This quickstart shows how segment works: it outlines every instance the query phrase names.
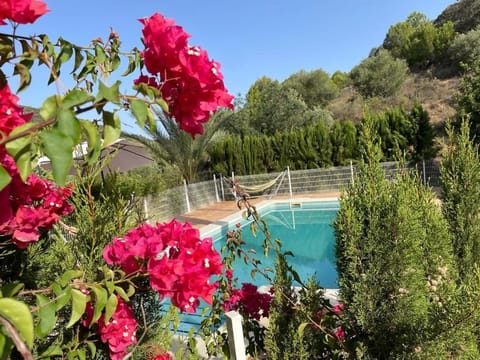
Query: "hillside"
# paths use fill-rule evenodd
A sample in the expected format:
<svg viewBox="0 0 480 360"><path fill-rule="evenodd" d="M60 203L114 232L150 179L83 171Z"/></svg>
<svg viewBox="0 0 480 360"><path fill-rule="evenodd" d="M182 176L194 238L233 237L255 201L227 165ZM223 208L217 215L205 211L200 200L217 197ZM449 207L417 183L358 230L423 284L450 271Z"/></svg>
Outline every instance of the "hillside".
<svg viewBox="0 0 480 360"><path fill-rule="evenodd" d="M480 0L461 0L463 1L458 1L451 5L446 8L438 17L434 22L435 26L440 26L448 21L452 21L454 24L455 30L460 33L464 33L476 27L480 24Z"/></svg>
<svg viewBox="0 0 480 360"><path fill-rule="evenodd" d="M391 106L403 106L409 109L417 100L429 112L431 123L439 130L442 128L445 121L453 116L455 112L453 108L454 99L457 92L459 82L459 78L441 79L433 78L428 76L424 73L410 75L396 96L388 98L381 98L377 97L369 99L362 98L351 86L343 89L339 97L335 99L327 106L327 110L331 111L335 119L342 120L350 120L359 121L367 107L370 112L379 112Z"/></svg>

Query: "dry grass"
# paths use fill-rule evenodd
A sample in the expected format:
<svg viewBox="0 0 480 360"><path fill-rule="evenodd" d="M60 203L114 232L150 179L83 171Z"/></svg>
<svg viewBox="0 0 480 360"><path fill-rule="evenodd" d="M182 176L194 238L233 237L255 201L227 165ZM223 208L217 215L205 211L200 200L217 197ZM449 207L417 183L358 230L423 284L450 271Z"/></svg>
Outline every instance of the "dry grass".
<svg viewBox="0 0 480 360"><path fill-rule="evenodd" d="M327 109L332 112L335 119L342 120L352 120L356 122L361 120L363 114L366 109L373 113L381 112L390 107L397 106L401 106L406 109L410 109L416 101L420 102L424 108L429 113L432 125L436 128L439 135L443 132L443 128L445 121L453 116L455 112L453 106L455 96L458 90L459 82L459 78L452 78L443 80L430 76L413 74L409 76L396 96L387 98L377 98L365 99L355 91L352 87L348 87L342 90L341 94L328 105Z"/></svg>

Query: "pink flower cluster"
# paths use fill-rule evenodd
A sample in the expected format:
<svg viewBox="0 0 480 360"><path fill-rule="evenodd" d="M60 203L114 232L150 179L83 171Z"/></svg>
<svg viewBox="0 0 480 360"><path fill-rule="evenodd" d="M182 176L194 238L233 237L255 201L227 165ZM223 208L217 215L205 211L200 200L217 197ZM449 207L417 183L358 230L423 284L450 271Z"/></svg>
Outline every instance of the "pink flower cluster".
<svg viewBox="0 0 480 360"><path fill-rule="evenodd" d="M6 24L4 20L10 20L19 24L23 24L32 23L36 21L39 17L48 12L48 10L45 3L41 1L35 0L2 0L0 3L0 25Z"/></svg>
<svg viewBox="0 0 480 360"><path fill-rule="evenodd" d="M167 19L160 14L156 13L150 17L140 20L144 26L143 33L145 48L142 54L147 71L153 76L140 76L136 83L146 83L160 89L163 98L169 106L169 113L178 123L180 128L193 135L203 133L202 123L207 122L212 112L216 111L220 107L232 107L232 97L224 87L223 76L220 72L220 64L209 59L206 51L198 47L188 45L189 35L171 19Z"/></svg>
<svg viewBox="0 0 480 360"><path fill-rule="evenodd" d="M153 226L144 224L130 231L122 238L115 238L112 243L107 245L104 250L103 255L106 262L111 265L119 265L128 275L135 272L148 273L151 287L158 292L161 297L170 297L173 305L186 312L195 312L199 304L199 298L203 298L208 304L212 304L212 296L218 284L210 282L210 276L220 274L223 267L220 254L213 247L211 238L200 239L199 232L188 223L182 224L174 219L168 223L157 224Z"/></svg>
<svg viewBox="0 0 480 360"><path fill-rule="evenodd" d="M41 230L48 230L58 221L60 217L68 214L74 209L68 202L71 192L70 188L56 187L51 181L40 178L33 174L28 177L26 182L22 181L17 167L14 160L6 151L3 145L0 149L0 163L11 177L11 181L5 188L0 191L0 203L2 207L0 214L0 235L6 235L11 236L13 241L19 248L24 249L32 242L38 241ZM0 138L8 136L13 129L29 121L32 114L23 114L23 110L17 103L19 98L10 92L8 85L4 85L0 92Z"/></svg>
<svg viewBox="0 0 480 360"><path fill-rule="evenodd" d="M272 296L268 293L259 293L257 286L250 283L243 283L241 289L230 289L230 296L224 303L225 311L238 310L243 315L256 320L260 320L261 317L268 317ZM231 278L231 272L227 273L227 278Z"/></svg>
<svg viewBox="0 0 480 360"><path fill-rule="evenodd" d="M108 344L110 357L113 360L122 360L129 346L137 343L136 332L138 324L134 317L131 307L119 297L117 297L118 302L116 308L109 321L105 323L105 317L103 313L98 321L98 328L97 330L101 337L101 341ZM93 306L90 301L87 305L83 320L82 321L82 325L86 327L90 327L94 311ZM88 294L88 290L84 292Z"/></svg>

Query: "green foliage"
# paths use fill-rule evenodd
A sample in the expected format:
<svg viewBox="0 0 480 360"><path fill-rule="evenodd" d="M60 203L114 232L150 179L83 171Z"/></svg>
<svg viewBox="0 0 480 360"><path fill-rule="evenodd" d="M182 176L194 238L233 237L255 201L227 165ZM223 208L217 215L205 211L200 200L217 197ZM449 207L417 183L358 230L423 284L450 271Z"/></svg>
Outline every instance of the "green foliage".
<svg viewBox="0 0 480 360"><path fill-rule="evenodd" d="M462 68L462 64L471 65L476 59L480 59L480 27L478 27L464 34L460 34L455 37L450 46L448 50L448 56L450 61L457 69L459 72Z"/></svg>
<svg viewBox="0 0 480 360"><path fill-rule="evenodd" d="M400 88L407 76L408 67L402 60L394 58L389 51L381 49L373 56L365 59L358 65L353 68L350 74L354 87L359 93L365 97L373 97L375 96L386 97L394 95Z"/></svg>
<svg viewBox="0 0 480 360"><path fill-rule="evenodd" d="M461 277L465 281L474 274L474 269L479 265L480 257L480 220L478 216L480 209L480 159L477 146L470 141L469 126L467 121L463 121L457 134L450 125L447 129L449 141L448 147L441 164L442 210L447 221L452 235L453 247L456 258L458 270Z"/></svg>
<svg viewBox="0 0 480 360"><path fill-rule="evenodd" d="M471 333L472 319L464 316L472 310L472 303L466 298L461 299L461 290L455 286L458 278L451 251L451 242L447 223L433 200L433 194L421 185L415 174L403 171L392 181L387 180L379 165L382 156L371 122L365 125L364 162L360 164L360 174L341 197L340 210L334 225L337 242L337 267L339 275L340 296L345 303L345 323L348 327L347 332L353 334L351 352L364 353L364 358L401 359L426 359L451 357L474 358L479 356L474 337ZM452 327L452 320L456 325Z"/></svg>
<svg viewBox="0 0 480 360"><path fill-rule="evenodd" d="M350 79L349 74L338 70L332 74L331 79L338 89L342 89L350 84Z"/></svg>
<svg viewBox="0 0 480 360"><path fill-rule="evenodd" d="M436 57L445 55L446 51L449 47L454 38L455 34L454 26L451 22L447 22L437 28L423 13L415 12L408 16L407 20L396 24L390 27L383 44L383 47L391 52L394 57L406 60L410 67L423 67L427 65Z"/></svg>
<svg viewBox="0 0 480 360"><path fill-rule="evenodd" d="M246 117L248 120L248 126L250 130L244 134L263 134L271 136L278 131L287 131L311 124L317 121L332 116L314 104L310 108L301 94L294 87L281 84L277 81L272 80L266 77L262 77L255 82L251 87L248 92L245 105L239 112L238 117L242 119ZM334 86L333 82L327 77L328 81ZM315 97L319 95L307 95Z"/></svg>
<svg viewBox="0 0 480 360"><path fill-rule="evenodd" d="M438 17L434 22L437 27L451 21L454 25L455 31L461 33L465 33L480 25L480 3L476 0L460 0L450 4Z"/></svg>
<svg viewBox="0 0 480 360"><path fill-rule="evenodd" d="M417 102L410 111L410 118L413 128L413 158L418 160L423 159L430 159L436 156L436 150L434 144L434 131L432 126L430 123L430 119L427 111Z"/></svg>
<svg viewBox="0 0 480 360"><path fill-rule="evenodd" d="M457 116L457 123L459 124L464 118L468 118L470 127L470 134L471 138L478 142L480 138L480 60L476 60L473 64L466 67L465 73L461 80L461 84L459 94L456 100Z"/></svg>
<svg viewBox="0 0 480 360"><path fill-rule="evenodd" d="M212 117L208 123L204 125L204 133L194 138L189 134L180 129L176 121L168 116L161 109L155 112L161 126L153 130L151 136L146 137L141 135L127 134L126 137L134 140L144 145L156 162L158 167L168 170L176 170L175 173L179 174L178 183L184 179L189 183L197 181L200 177L200 172L208 161L207 151L218 141L224 137L224 133L218 129L225 118L219 117Z"/></svg>
<svg viewBox="0 0 480 360"><path fill-rule="evenodd" d="M283 87L295 89L310 109L316 106L325 106L329 101L338 96L339 91L338 87L328 74L320 69L309 71L302 70L289 76L282 84ZM337 75L337 80L340 80L339 75Z"/></svg>

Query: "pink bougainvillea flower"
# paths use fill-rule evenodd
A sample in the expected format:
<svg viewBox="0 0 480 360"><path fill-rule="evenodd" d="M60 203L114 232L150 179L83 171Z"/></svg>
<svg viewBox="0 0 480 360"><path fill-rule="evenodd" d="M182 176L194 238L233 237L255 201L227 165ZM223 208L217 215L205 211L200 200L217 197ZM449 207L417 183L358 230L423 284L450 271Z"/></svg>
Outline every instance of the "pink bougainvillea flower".
<svg viewBox="0 0 480 360"><path fill-rule="evenodd" d="M109 352L111 360L121 360L127 352L127 348L131 345L137 343L136 332L138 325L130 305L127 304L118 296L118 303L115 311L108 322L106 322L103 314L98 321L98 329L102 342L107 343L109 348Z"/></svg>
<svg viewBox="0 0 480 360"><path fill-rule="evenodd" d="M344 340L345 336L345 332L344 331L341 327L342 326L338 326L334 331L334 335L338 338L337 339L341 341Z"/></svg>
<svg viewBox="0 0 480 360"><path fill-rule="evenodd" d="M33 23L41 16L48 12L47 6L45 2L36 0L2 0L0 3L0 25L5 24L6 19L13 21L19 24Z"/></svg>
<svg viewBox="0 0 480 360"><path fill-rule="evenodd" d="M193 228L189 223L182 224L174 219L167 223L158 223L154 226L148 224L144 224L130 231L122 238L116 238L104 248L103 256L107 264L120 266L126 273L130 274L137 271L148 275L151 287L162 297L170 297L173 305L186 312L195 312L201 298L210 304L217 284L210 282L210 277L221 273L223 267L220 254L214 249L211 238L201 239L198 229Z"/></svg>
<svg viewBox="0 0 480 360"><path fill-rule="evenodd" d="M23 113L23 109L18 103L19 98L11 92L11 91L7 83L0 90L0 138L8 136L13 129L28 122L33 115L33 113L25 114ZM3 4L3 1L0 1L0 4Z"/></svg>
<svg viewBox="0 0 480 360"><path fill-rule="evenodd" d="M141 19L143 26L143 37L145 49L142 53L146 69L152 76L141 75L135 82L137 84L142 82L159 89L169 108L169 115L175 119L181 129L194 135L203 133L203 123L208 121L212 113L221 107L233 108L232 102L233 98L225 88L222 75L220 71L220 64L209 59L207 52L199 47L188 45L189 35L171 19L167 19L160 14L156 13L149 18Z"/></svg>
<svg viewBox="0 0 480 360"><path fill-rule="evenodd" d="M158 354L157 354L150 360L173 360L173 358L169 353L165 352L164 353Z"/></svg>
<svg viewBox="0 0 480 360"><path fill-rule="evenodd" d="M343 311L344 305L343 303L337 303L339 304L335 304L332 311L336 314L338 315Z"/></svg>
<svg viewBox="0 0 480 360"><path fill-rule="evenodd" d="M6 151L5 147L0 147L0 163L10 176L11 180L0 192L0 198L2 206L0 213L0 235L10 236L18 248L25 249L30 243L38 240L42 231L48 230L63 216L72 212L73 208L68 200L72 193L71 187L58 187L49 180L40 178L33 173L23 182L14 160ZM24 114L22 107L18 105L18 97L11 92L7 84L0 89L0 139L8 136L16 128L30 121L32 114ZM5 6L8 1L0 5Z"/></svg>

